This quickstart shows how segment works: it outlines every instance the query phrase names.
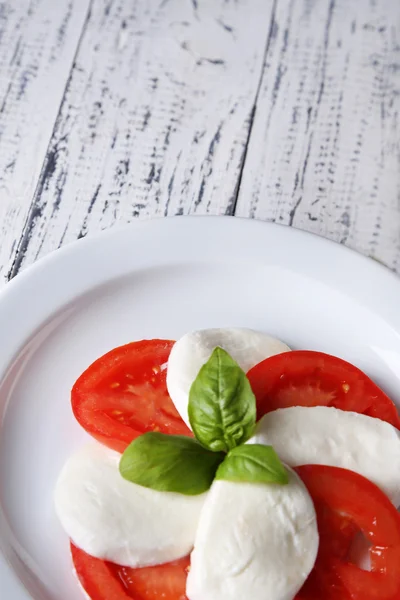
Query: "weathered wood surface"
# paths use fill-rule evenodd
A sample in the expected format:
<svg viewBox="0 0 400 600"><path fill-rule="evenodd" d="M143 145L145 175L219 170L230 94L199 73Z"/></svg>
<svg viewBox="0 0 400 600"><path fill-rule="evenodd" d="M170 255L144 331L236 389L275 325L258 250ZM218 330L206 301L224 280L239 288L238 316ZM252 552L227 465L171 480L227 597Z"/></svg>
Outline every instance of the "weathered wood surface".
<svg viewBox="0 0 400 600"><path fill-rule="evenodd" d="M88 8L89 0L12 0L0 3L0 283L4 282L13 264L18 246L31 206L35 190L51 136L54 124L73 62L76 49Z"/></svg>
<svg viewBox="0 0 400 600"><path fill-rule="evenodd" d="M400 272L400 1L386 0L293 1L278 2L271 39L245 163L236 214L273 221L311 231L352 247Z"/></svg>
<svg viewBox="0 0 400 600"><path fill-rule="evenodd" d="M0 4L0 278L2 282L43 255L75 239L136 218L180 214L229 214L266 219L309 230L344 243L380 260L400 273L400 3L390 0L140 0L8 0Z"/></svg>
<svg viewBox="0 0 400 600"><path fill-rule="evenodd" d="M34 261L43 254L83 235L140 217L180 214L231 213L248 137L250 123L260 79L273 3L265 0L243 0L239 3L222 0L183 1L137 0L95 0L82 38L37 190L34 206L16 266Z"/></svg>

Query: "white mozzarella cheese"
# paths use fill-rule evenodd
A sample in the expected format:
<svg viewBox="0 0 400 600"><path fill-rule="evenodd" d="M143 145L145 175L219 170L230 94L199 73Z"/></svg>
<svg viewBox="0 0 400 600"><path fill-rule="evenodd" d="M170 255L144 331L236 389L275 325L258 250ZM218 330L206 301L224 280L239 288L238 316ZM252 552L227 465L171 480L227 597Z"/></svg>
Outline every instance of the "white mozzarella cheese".
<svg viewBox="0 0 400 600"><path fill-rule="evenodd" d="M191 558L191 566L188 577L186 593L189 600L243 600L247 598L254 600L292 600L305 581L315 562L319 541L314 506L305 486L294 472L289 470L289 485L238 483L223 481L214 481L206 499L201 515Z"/></svg>
<svg viewBox="0 0 400 600"><path fill-rule="evenodd" d="M134 484L123 479L119 472L119 454L97 443L84 447L69 459L62 470L55 489L55 505L57 514L65 531L77 546L92 556L125 566L138 567L165 563L187 555L192 550L200 513L206 495L190 496L174 493L156 491Z"/></svg>
<svg viewBox="0 0 400 600"><path fill-rule="evenodd" d="M254 437L248 443L272 444L282 461L293 467L308 464L317 464L345 468L361 474L382 489L397 507L400 503L400 439L398 430L388 423L372 417L352 412L344 411L331 407L292 407L277 410L266 414L257 425Z"/></svg>
<svg viewBox="0 0 400 600"><path fill-rule="evenodd" d="M263 333L243 328L217 328L195 331L187 334L181 338L174 344L168 361L167 378L168 391L177 409L185 423L189 426L188 411L188 399L190 388L200 369L209 358L214 349L219 346L228 352L245 372L266 358L290 350L286 344Z"/></svg>

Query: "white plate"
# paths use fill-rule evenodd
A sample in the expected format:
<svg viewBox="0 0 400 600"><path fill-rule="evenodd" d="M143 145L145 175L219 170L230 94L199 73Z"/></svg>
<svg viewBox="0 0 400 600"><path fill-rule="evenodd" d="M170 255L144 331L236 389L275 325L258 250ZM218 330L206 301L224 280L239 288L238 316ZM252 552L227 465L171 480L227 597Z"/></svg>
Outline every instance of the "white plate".
<svg viewBox="0 0 400 600"><path fill-rule="evenodd" d="M400 284L398 278L378 264L326 240L285 227L227 217L179 218L143 222L71 245L41 261L11 282L0 297L0 404L0 547L0 598L7 600L69 600L81 598L71 567L67 540L53 512L52 491L61 466L72 450L87 438L70 413L69 393L74 380L97 357L116 346L136 339L157 337L176 338L192 328L242 326L263 330L279 337L292 346L330 352L351 361L369 373L398 403L400 399Z"/></svg>

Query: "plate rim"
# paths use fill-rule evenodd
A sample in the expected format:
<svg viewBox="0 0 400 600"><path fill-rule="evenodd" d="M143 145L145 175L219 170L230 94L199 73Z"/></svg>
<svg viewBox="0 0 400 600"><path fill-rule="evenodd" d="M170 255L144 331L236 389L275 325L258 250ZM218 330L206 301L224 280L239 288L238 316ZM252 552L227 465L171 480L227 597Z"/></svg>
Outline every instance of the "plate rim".
<svg viewBox="0 0 400 600"><path fill-rule="evenodd" d="M116 225L104 230L99 231L68 243L37 259L8 281L0 292L0 304L2 301L3 295L18 285L22 285L25 280L29 279L38 271L58 260L63 256L75 255L78 247L83 250L85 246L92 246L117 236L132 232L136 228L146 227L154 223L205 221L214 221L225 222L234 220L242 223L262 225L263 227L290 231L301 238L313 238L318 240L324 245L335 247L338 252L355 257L362 262L374 265L377 270L388 275L400 284L400 278L398 274L380 261L374 258L370 257L355 249L317 233L305 230L289 225L253 218L230 215L182 215L178 216L160 216L135 220L128 224Z"/></svg>

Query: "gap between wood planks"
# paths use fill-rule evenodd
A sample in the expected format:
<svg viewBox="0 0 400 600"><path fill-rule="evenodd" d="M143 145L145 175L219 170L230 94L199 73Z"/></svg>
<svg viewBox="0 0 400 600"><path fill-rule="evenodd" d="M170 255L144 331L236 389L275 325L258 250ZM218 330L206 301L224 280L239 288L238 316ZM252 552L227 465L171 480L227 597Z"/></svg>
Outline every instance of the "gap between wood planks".
<svg viewBox="0 0 400 600"><path fill-rule="evenodd" d="M76 48L72 63L71 70L66 82L63 95L59 107L47 150L36 188L33 197L32 204L23 227L22 233L15 252L15 257L7 276L8 282L17 275L21 268L22 263L29 241L30 230L34 221L40 214L40 208L37 207L35 200L40 193L40 189L46 176L46 171L52 168L52 157L49 153L51 139L57 126L57 122L59 118L62 105L66 91L70 82L77 55L90 17L93 0L90 0Z"/></svg>
<svg viewBox="0 0 400 600"><path fill-rule="evenodd" d="M257 218L304 229L343 244L383 263L395 271L400 271L400 3L387 0L372 2L365 0L328 0L316 3L301 1L278 2L276 15L277 33L271 43L255 116L236 208L237 216Z"/></svg>
<svg viewBox="0 0 400 600"><path fill-rule="evenodd" d="M0 287L5 281L15 256L15 251L30 209L35 188L40 174L59 106L62 99L66 81L71 69L74 55L87 11L89 0L37 0L7 0L0 4Z"/></svg>
<svg viewBox="0 0 400 600"><path fill-rule="evenodd" d="M238 180L234 195L234 199L231 206L231 210L230 214L234 216L235 215L241 186L242 179L246 162L247 154L255 120L255 116L263 79L265 66L267 62L267 58L274 30L276 26L275 16L276 12L277 0L274 0L272 8L270 26L266 43L265 48L263 61L253 106L250 114L248 134L243 154L243 157L238 177Z"/></svg>

